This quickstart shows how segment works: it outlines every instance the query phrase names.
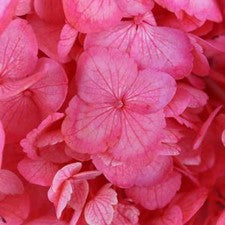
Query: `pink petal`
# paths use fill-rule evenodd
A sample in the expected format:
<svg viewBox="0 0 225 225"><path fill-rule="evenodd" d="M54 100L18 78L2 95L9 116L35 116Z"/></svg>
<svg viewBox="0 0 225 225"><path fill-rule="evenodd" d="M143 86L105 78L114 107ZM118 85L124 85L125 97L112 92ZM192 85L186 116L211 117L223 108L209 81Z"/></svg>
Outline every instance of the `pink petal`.
<svg viewBox="0 0 225 225"><path fill-rule="evenodd" d="M165 73L149 69L144 70L139 72L134 84L129 88L126 98L127 104L127 108L132 111L142 113L150 113L155 112L163 108L170 102L174 95L176 91L176 84L174 79L169 75Z"/></svg>
<svg viewBox="0 0 225 225"><path fill-rule="evenodd" d="M35 15L31 15L33 16L28 17L28 21L29 21L33 29L37 39L39 48L42 51L49 57L53 59L58 60L59 59L58 52L57 47L58 49L58 44L60 39L60 35L63 28L63 24L53 24L43 21L36 16Z"/></svg>
<svg viewBox="0 0 225 225"><path fill-rule="evenodd" d="M20 173L28 182L39 185L44 186L50 186L54 177L56 173L59 169L59 166L50 162L49 162L42 160L32 160L28 158L24 158L23 160L18 163L18 169Z"/></svg>
<svg viewBox="0 0 225 225"><path fill-rule="evenodd" d="M0 193L7 195L11 195L22 194L24 191L23 183L21 181L14 173L8 170L2 169L0 171Z"/></svg>
<svg viewBox="0 0 225 225"><path fill-rule="evenodd" d="M1 25L0 30L0 34L1 34L10 22L14 15L16 7L18 3L18 0L5 0L1 2L0 9L0 23Z"/></svg>
<svg viewBox="0 0 225 225"><path fill-rule="evenodd" d="M155 0L158 4L165 8L166 8L171 11L174 12L178 12L180 11L188 4L189 0L181 0L183 1L177 0Z"/></svg>
<svg viewBox="0 0 225 225"><path fill-rule="evenodd" d="M33 94L33 100L37 105L42 113L42 115L46 116L51 113L57 111L62 105L66 97L67 91L67 76L62 66L58 63L51 59L46 58L43 58L39 59L38 65L35 71L37 73L42 73L42 79L40 80L31 87L30 90Z"/></svg>
<svg viewBox="0 0 225 225"><path fill-rule="evenodd" d="M80 163L73 163L65 166L56 173L52 183L52 190L55 192L59 191L60 185L62 185L64 181L65 181L73 176L79 172L82 166L82 164Z"/></svg>
<svg viewBox="0 0 225 225"><path fill-rule="evenodd" d="M115 210L113 220L111 224L112 225L137 225L139 221L139 217L140 213L138 209L132 205L124 204L119 203L119 204L115 206Z"/></svg>
<svg viewBox="0 0 225 225"><path fill-rule="evenodd" d="M159 209L165 207L171 200L175 195L178 190L180 189L181 181L181 177L179 173L174 172L163 182L153 187L133 187L131 188L126 190L127 195L131 198L133 199L133 200L136 204L140 204L147 209L152 210Z"/></svg>
<svg viewBox="0 0 225 225"><path fill-rule="evenodd" d="M192 68L192 57L191 52L192 48L188 39L187 35L183 32L179 30L174 29L165 27L152 27L145 23L139 28L135 37L131 50L131 56L135 58L140 65L145 68L149 66L156 69L162 70L172 75L177 79L181 79L190 73ZM178 39L182 44L178 46L177 43Z"/></svg>
<svg viewBox="0 0 225 225"><path fill-rule="evenodd" d="M204 76L208 75L210 68L209 63L207 58L204 54L203 49L200 44L198 44L196 40L193 38L191 38L192 42L194 47L193 52L194 59L193 64L193 73L194 73L200 76Z"/></svg>
<svg viewBox="0 0 225 225"><path fill-rule="evenodd" d="M182 218L182 212L178 205L177 207L176 205L172 207L166 210L165 210L164 214L160 217L156 219L153 219L153 221L151 221L146 225L183 225Z"/></svg>
<svg viewBox="0 0 225 225"><path fill-rule="evenodd" d="M193 0L185 0L181 1L177 0L156 0L157 3L173 12L178 12L182 10L186 11L189 15L194 16L198 19L203 21L207 20L211 20L217 22L221 22L222 18L222 16L217 3L215 0L201 0L197 1Z"/></svg>
<svg viewBox="0 0 225 225"><path fill-rule="evenodd" d="M112 101L113 96L119 97L125 94L132 85L137 77L137 66L133 59L129 58L129 56L120 52L120 51L115 49L97 48L92 48L83 53L79 58L77 72L78 94L84 101L92 103L99 103Z"/></svg>
<svg viewBox="0 0 225 225"><path fill-rule="evenodd" d="M222 21L222 17L221 12L218 5L217 1L213 0L201 0L197 1L193 0L189 0L189 2L188 6L185 7L188 7L184 9L188 14L193 16L193 15L198 19L203 21L208 20L210 20L216 22L220 22Z"/></svg>
<svg viewBox="0 0 225 225"><path fill-rule="evenodd" d="M1 41L0 50L0 66L1 76L3 80L9 78L19 78L24 77L31 72L32 72L37 62L37 56L38 48L35 36L30 26L26 20L16 19L11 22L9 26L5 29L4 33L0 37L0 43Z"/></svg>
<svg viewBox="0 0 225 225"><path fill-rule="evenodd" d="M19 225L23 224L23 223L27 217L28 217L30 208L29 201L29 197L26 193L22 195L8 196L3 200L0 203L0 215L7 221L7 225Z"/></svg>
<svg viewBox="0 0 225 225"><path fill-rule="evenodd" d="M62 1L58 0L34 0L34 7L35 11L40 18L45 21L49 23L57 24L58 23L64 23L65 20L64 15L62 4Z"/></svg>
<svg viewBox="0 0 225 225"><path fill-rule="evenodd" d="M192 69L192 62L193 58L191 53L192 47L189 40L187 35L183 32L179 30L165 27L154 27L149 24L148 18L149 14L144 14L140 20L140 22L136 24L135 21L127 22L129 21L123 21L117 26L111 30L87 35L87 38L85 42L85 48L93 46L98 46L118 48L121 50L126 51L135 59L136 59L139 65L143 68L151 67L160 70L162 70L171 74L178 79L182 78L190 73ZM182 45L177 46L177 39Z"/></svg>
<svg viewBox="0 0 225 225"><path fill-rule="evenodd" d="M154 6L154 2L151 0L117 0L117 4L121 10L122 11L126 14L124 15L136 15L144 13L151 10Z"/></svg>
<svg viewBox="0 0 225 225"><path fill-rule="evenodd" d="M85 1L79 0L75 1L71 0L64 0L63 2L64 10L66 18L71 25L80 32L85 33L95 32L98 31L103 30L109 27L111 27L118 23L122 17L121 12L118 7L115 1L116 0L107 0L103 2L99 2L98 0L88 0L84 2Z"/></svg>
<svg viewBox="0 0 225 225"><path fill-rule="evenodd" d="M77 97L74 97L70 103L69 107L66 112L67 116L65 120L62 125L62 133L64 134L66 143L73 149L77 152L84 153L93 153L105 151L109 146L112 146L118 141L120 133L120 118L117 112L113 110L109 110L106 106L102 105L90 106L86 104Z"/></svg>
<svg viewBox="0 0 225 225"><path fill-rule="evenodd" d="M32 9L33 0L19 0L18 3L16 10L16 14L17 16L21 16L31 13Z"/></svg>
<svg viewBox="0 0 225 225"><path fill-rule="evenodd" d="M64 117L64 113L53 113L40 123L39 126L27 134L26 138L21 141L20 143L23 148L23 151L28 154L27 155L28 157L33 159L37 158L41 153L42 155L44 149L39 149L50 145L54 145L63 141L63 139L62 135L60 131L60 127L59 125L58 129L52 131L52 127ZM54 149L55 153L58 152L56 147ZM60 152L63 152L62 148ZM59 156L58 153L57 156Z"/></svg>
<svg viewBox="0 0 225 225"><path fill-rule="evenodd" d="M122 188L128 188L134 185L141 186L146 186L155 185L163 180L168 173L171 172L172 166L172 162L170 157L158 157L151 162L146 165L141 165L134 161L131 163L117 161L112 158L106 156L100 155L98 156L93 156L93 162L97 169L103 172L103 173L110 182Z"/></svg>
<svg viewBox="0 0 225 225"><path fill-rule="evenodd" d="M216 225L223 225L225 222L225 211L223 210L216 223Z"/></svg>
<svg viewBox="0 0 225 225"><path fill-rule="evenodd" d="M154 147L158 144L162 130L165 126L164 114L160 111L155 113L147 114L141 114L138 112L136 112L129 110L123 114L121 121L122 121L122 133L120 137L119 141L109 152L113 155L116 160L127 161L132 161L136 158L143 161L143 162L152 160L155 156L159 150Z"/></svg>
<svg viewBox="0 0 225 225"><path fill-rule="evenodd" d="M183 84L180 84L180 88L188 92L188 93L190 97L189 104L188 106L192 108L196 108L201 107L205 105L206 105L208 98L207 94L201 90L194 88L189 85L185 84L181 83Z"/></svg>
<svg viewBox="0 0 225 225"><path fill-rule="evenodd" d="M207 198L208 194L208 191L204 188L200 188L192 191L179 194L174 200L174 204L179 206L181 208L183 216L183 224L184 224L190 220L202 206L205 202Z"/></svg>
<svg viewBox="0 0 225 225"><path fill-rule="evenodd" d="M10 138L11 142L22 138L32 129L38 125L43 118L59 109L63 103L65 99L67 91L67 78L63 67L54 61L46 58L39 59L38 67L36 69L37 74L40 78L37 82L26 90L12 97L2 100L0 100L1 104L0 111L0 117L2 120L6 132ZM27 119L29 116L29 123L27 123ZM17 124L21 124L21 127L17 126Z"/></svg>
<svg viewBox="0 0 225 225"><path fill-rule="evenodd" d="M222 106L222 105L218 107L209 115L209 117L208 118L201 127L194 142L193 149L198 149L201 145L206 135L209 128L219 111L221 110Z"/></svg>
<svg viewBox="0 0 225 225"><path fill-rule="evenodd" d="M92 200L88 202L85 208L84 214L86 222L90 225L104 225L111 224L111 223L113 219L114 210L112 206L117 204L117 196L116 192L112 189L109 187L112 186L107 184L101 188L98 192L96 196Z"/></svg>
<svg viewBox="0 0 225 225"><path fill-rule="evenodd" d="M65 60L69 57L68 55L72 48L74 44L77 37L78 33L75 29L68 24L65 24L60 34L60 39L57 48L58 54L60 59L62 59L62 61L67 61Z"/></svg>
<svg viewBox="0 0 225 225"><path fill-rule="evenodd" d="M86 202L88 196L89 190L89 186L87 181L85 180L82 180L78 181L71 182L73 183L72 187L73 189L73 193L71 199L69 203L70 207L72 207L75 211L78 210L82 210Z"/></svg>
<svg viewBox="0 0 225 225"><path fill-rule="evenodd" d="M182 88L181 89L179 85L178 84L176 93L175 95L171 102L165 107L165 111L166 117L175 117L180 115L185 111L189 104L190 99L190 95L189 94L186 90Z"/></svg>

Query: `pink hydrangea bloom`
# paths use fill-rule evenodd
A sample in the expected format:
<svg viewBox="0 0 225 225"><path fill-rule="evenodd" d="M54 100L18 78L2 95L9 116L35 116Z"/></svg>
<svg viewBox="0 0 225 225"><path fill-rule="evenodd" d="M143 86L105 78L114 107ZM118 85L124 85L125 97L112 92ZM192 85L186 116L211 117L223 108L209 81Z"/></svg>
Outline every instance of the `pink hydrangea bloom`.
<svg viewBox="0 0 225 225"><path fill-rule="evenodd" d="M225 0L1 0L0 5L0 225L109 225L225 225L225 219L225 53Z"/></svg>

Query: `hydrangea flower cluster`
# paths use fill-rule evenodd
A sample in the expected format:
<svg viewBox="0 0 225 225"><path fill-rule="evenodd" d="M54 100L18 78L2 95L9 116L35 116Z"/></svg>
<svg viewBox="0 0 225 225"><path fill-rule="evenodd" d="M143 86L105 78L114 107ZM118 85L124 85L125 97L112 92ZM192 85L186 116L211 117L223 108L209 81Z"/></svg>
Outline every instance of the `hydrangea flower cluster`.
<svg viewBox="0 0 225 225"><path fill-rule="evenodd" d="M0 0L0 225L174 225L225 225L225 110L223 106L225 102L225 0Z"/></svg>

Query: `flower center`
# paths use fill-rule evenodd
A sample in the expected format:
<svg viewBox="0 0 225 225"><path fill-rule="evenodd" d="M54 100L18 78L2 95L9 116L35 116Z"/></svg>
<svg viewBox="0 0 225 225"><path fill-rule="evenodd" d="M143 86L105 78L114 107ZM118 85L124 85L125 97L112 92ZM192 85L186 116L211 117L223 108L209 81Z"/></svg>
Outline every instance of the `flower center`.
<svg viewBox="0 0 225 225"><path fill-rule="evenodd" d="M114 106L116 109L122 109L125 105L123 99L119 99L115 101Z"/></svg>

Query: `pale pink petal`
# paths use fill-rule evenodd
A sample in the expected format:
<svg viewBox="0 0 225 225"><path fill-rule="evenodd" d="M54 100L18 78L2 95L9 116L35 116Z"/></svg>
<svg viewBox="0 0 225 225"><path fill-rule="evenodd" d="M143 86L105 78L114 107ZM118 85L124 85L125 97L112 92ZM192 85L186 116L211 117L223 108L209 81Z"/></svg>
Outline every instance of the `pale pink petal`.
<svg viewBox="0 0 225 225"><path fill-rule="evenodd" d="M18 169L20 173L28 182L39 185L44 186L50 186L54 177L56 173L59 169L59 166L50 162L49 162L42 160L33 160L28 158L24 158L23 160L18 163Z"/></svg>
<svg viewBox="0 0 225 225"><path fill-rule="evenodd" d="M186 192L180 194L174 199L173 204L178 205L181 209L183 216L183 224L184 224L190 220L202 206L205 202L208 196L208 190L204 188L200 188L192 191L186 193Z"/></svg>
<svg viewBox="0 0 225 225"><path fill-rule="evenodd" d="M0 120L0 170L2 166L2 163L3 153L5 142L5 134L3 126Z"/></svg>
<svg viewBox="0 0 225 225"><path fill-rule="evenodd" d="M52 183L52 190L55 192L57 192L62 184L63 184L63 182L70 178L74 175L78 173L80 170L82 166L82 164L80 163L72 163L67 165L61 169L56 173Z"/></svg>
<svg viewBox="0 0 225 225"><path fill-rule="evenodd" d="M140 204L147 209L152 210L159 209L165 207L171 200L175 195L178 190L180 189L181 181L181 177L179 173L175 172L173 172L165 181L160 184L157 185L152 187L133 187L129 189L126 189L126 192L129 197L137 204L139 203Z"/></svg>
<svg viewBox="0 0 225 225"><path fill-rule="evenodd" d="M33 2L32 1L34 0L18 0L18 4L16 10L16 14L17 16L21 16L31 13L32 11Z"/></svg>
<svg viewBox="0 0 225 225"><path fill-rule="evenodd" d="M55 203L56 211L56 215L58 219L60 218L63 211L68 203L71 199L72 192L73 190L70 182L69 181L65 181L62 186L61 188L60 195L57 200L57 203ZM48 191L48 197L49 195L50 191L49 193Z"/></svg>
<svg viewBox="0 0 225 225"><path fill-rule="evenodd" d="M14 15L16 7L18 3L18 0L5 0L1 2L0 7L0 25L1 23L0 30L0 34L1 34L10 22Z"/></svg>
<svg viewBox="0 0 225 225"><path fill-rule="evenodd" d="M177 207L176 205L166 210L165 211L163 215L161 217L154 219L148 223L146 224L149 225L183 225L182 218L182 212L178 205Z"/></svg>
<svg viewBox="0 0 225 225"><path fill-rule="evenodd" d="M209 128L216 116L218 114L222 107L222 105L218 107L209 115L208 119L203 123L203 124L200 129L194 142L193 149L198 149L201 145L206 135Z"/></svg>
<svg viewBox="0 0 225 225"><path fill-rule="evenodd" d="M101 152L105 151L109 147L115 145L119 138L121 129L120 122L120 118L118 114L114 109L110 109L106 106L98 104L96 105L90 106L83 102L78 97L74 97L70 103L69 107L66 112L67 116L62 125L62 133L64 134L66 143L73 149L77 152L84 153L92 153Z"/></svg>
<svg viewBox="0 0 225 225"><path fill-rule="evenodd" d="M91 171L87 171L81 172L77 174L76 173L73 177L76 181L81 180L85 180L94 179L98 176L102 174L100 173L102 172L95 170Z"/></svg>
<svg viewBox="0 0 225 225"><path fill-rule="evenodd" d="M87 1L79 0L76 1L72 0L64 0L63 3L65 15L68 22L76 29L80 32L84 33L95 32L106 29L113 26L119 22L122 17L122 14L115 1L116 0L107 0L103 1L93 0L85 0Z"/></svg>
<svg viewBox="0 0 225 225"><path fill-rule="evenodd" d="M112 185L107 184L101 188L96 195L92 200L88 202L85 208L84 214L86 222L90 225L107 225L112 223L114 211L113 206L117 204L117 195L115 191L111 188L109 187Z"/></svg>
<svg viewBox="0 0 225 225"><path fill-rule="evenodd" d="M26 20L16 19L11 22L9 26L5 29L4 33L0 37L0 65L1 79L13 78L19 78L24 77L34 70L35 65L36 67L37 60L37 56L38 48L36 39L31 27Z"/></svg>
<svg viewBox="0 0 225 225"><path fill-rule="evenodd" d="M62 2L61 0L34 0L34 7L35 11L40 18L45 21L49 23L57 24L58 23L64 23L65 20L64 15L63 9Z"/></svg>
<svg viewBox="0 0 225 225"><path fill-rule="evenodd" d="M60 59L62 59L62 61L66 61L69 56L68 56L74 44L78 34L78 31L77 31L72 27L68 24L65 24L62 29L61 34L60 32L60 37L59 42L57 47L57 51Z"/></svg>
<svg viewBox="0 0 225 225"><path fill-rule="evenodd" d="M17 175L16 175L12 172L8 170L2 169L0 171L0 193L7 195L11 195L22 194L24 191L23 183L21 181L18 177Z"/></svg>
<svg viewBox="0 0 225 225"><path fill-rule="evenodd" d="M23 224L23 223L28 216L29 214L30 207L29 200L29 196L26 194L22 194L24 195L20 195L8 196L1 201L0 204L0 215L5 219L7 223L5 224L10 225L19 225Z"/></svg>

